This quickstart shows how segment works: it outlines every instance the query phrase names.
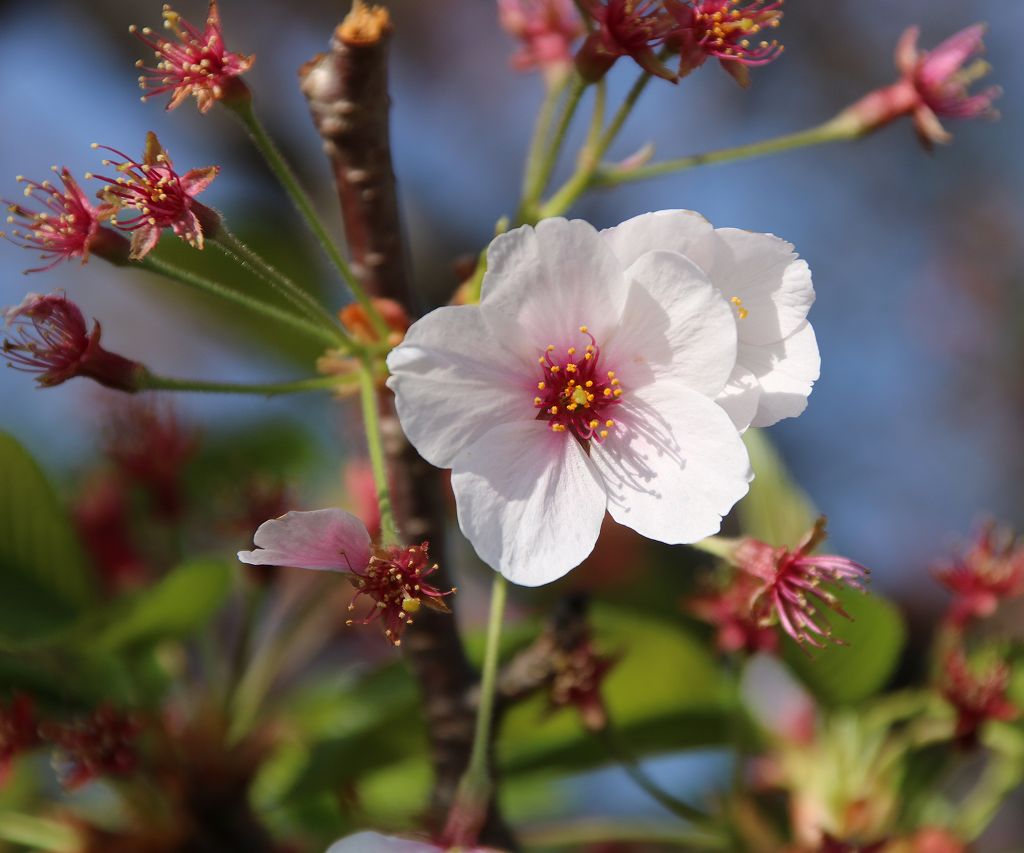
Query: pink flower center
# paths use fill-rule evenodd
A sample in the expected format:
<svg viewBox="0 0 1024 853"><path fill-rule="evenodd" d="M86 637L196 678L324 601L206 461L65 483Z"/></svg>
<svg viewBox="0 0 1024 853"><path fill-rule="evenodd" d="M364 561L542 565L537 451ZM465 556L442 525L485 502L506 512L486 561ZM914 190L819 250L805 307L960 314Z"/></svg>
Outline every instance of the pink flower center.
<svg viewBox="0 0 1024 853"><path fill-rule="evenodd" d="M539 359L542 377L537 384L538 393L533 402L538 411L538 418L547 420L553 432L571 432L582 442L593 440L599 443L607 437L616 422L609 415L621 401L622 391L614 370L608 370L601 363L601 353L596 341L585 326L579 326L580 332L591 341L581 352L576 346L569 346L562 357L558 355L555 345L548 345Z"/></svg>
<svg viewBox="0 0 1024 853"><path fill-rule="evenodd" d="M774 2L767 0L705 0L697 4L696 21L701 32L700 42L708 52L722 59L730 59L753 65L766 63L777 57L783 48L777 41L751 40L765 28L775 28L780 25L783 13L781 0Z"/></svg>

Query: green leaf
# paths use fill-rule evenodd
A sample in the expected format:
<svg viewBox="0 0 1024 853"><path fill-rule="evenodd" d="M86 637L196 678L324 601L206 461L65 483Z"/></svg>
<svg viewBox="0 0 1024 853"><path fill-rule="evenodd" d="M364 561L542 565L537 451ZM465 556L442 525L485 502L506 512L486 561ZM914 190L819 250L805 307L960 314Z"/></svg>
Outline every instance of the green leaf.
<svg viewBox="0 0 1024 853"><path fill-rule="evenodd" d="M0 646L22 646L49 639L74 622L94 600L94 591L86 563L68 519L40 468L23 447L10 435L0 432Z"/></svg>
<svg viewBox="0 0 1024 853"><path fill-rule="evenodd" d="M880 691L891 677L899 661L906 638L906 628L900 613L892 603L881 597L844 590L838 593L843 607L853 618L852 623L837 616L831 619L837 637L846 642L845 646L832 645L822 650L807 650L800 647L786 637L782 656L796 674L821 702L830 705L842 705L858 703Z"/></svg>
<svg viewBox="0 0 1024 853"><path fill-rule="evenodd" d="M762 430L749 429L744 436L755 478L747 495L737 506L743 534L759 539L772 545L795 545L812 526L818 514L808 496L797 486L788 473L783 461Z"/></svg>
<svg viewBox="0 0 1024 853"><path fill-rule="evenodd" d="M721 743L735 733L737 707L728 680L705 645L685 630L682 618L678 624L605 605L594 605L591 616L595 637L603 653L622 655L603 685L603 695L619 739L635 753L658 753ZM545 697L538 696L511 709L504 722L497 750L503 772L510 775L544 769L554 772L570 772L607 764L611 760L604 747L586 732L573 708L552 712Z"/></svg>
<svg viewBox="0 0 1024 853"><path fill-rule="evenodd" d="M208 622L224 602L231 588L233 569L225 563L214 560L198 560L183 565L174 570L155 585L126 600L119 601L103 619L104 625L91 643L94 651L111 652L169 638L186 637Z"/></svg>

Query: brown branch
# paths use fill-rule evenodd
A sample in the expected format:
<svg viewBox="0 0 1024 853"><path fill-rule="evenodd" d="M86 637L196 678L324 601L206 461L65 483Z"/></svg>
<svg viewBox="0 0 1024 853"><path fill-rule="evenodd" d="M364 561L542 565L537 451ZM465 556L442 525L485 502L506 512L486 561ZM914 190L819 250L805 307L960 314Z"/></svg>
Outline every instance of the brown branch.
<svg viewBox="0 0 1024 853"><path fill-rule="evenodd" d="M352 10L335 32L329 50L301 68L302 89L334 172L354 271L371 296L396 300L412 317L417 314L405 264L395 180L390 153L387 54L391 25L386 9L365 6L357 0ZM479 678L466 655L454 617L424 609L405 633L402 648L422 694L435 778L428 815L432 830L443 828L459 781L470 759L476 710L471 699ZM382 433L391 476L393 508L406 543L430 542L432 554L443 570L431 580L443 587L450 586L443 569L446 564L444 495L447 488L440 472L421 459L402 434L391 396L384 392L381 402ZM492 801L480 842L511 850L517 846Z"/></svg>

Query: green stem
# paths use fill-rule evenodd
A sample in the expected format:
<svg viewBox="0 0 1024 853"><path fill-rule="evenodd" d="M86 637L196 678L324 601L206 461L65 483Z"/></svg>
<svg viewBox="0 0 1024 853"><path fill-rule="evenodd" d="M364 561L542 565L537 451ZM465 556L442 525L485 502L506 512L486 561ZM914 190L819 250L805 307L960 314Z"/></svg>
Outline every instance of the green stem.
<svg viewBox="0 0 1024 853"><path fill-rule="evenodd" d="M711 817L701 810L679 799L665 791L644 771L638 760L627 752L618 742L608 727L595 734L609 752L638 786L669 811L690 822L707 827L712 823Z"/></svg>
<svg viewBox="0 0 1024 853"><path fill-rule="evenodd" d="M231 111L238 117L270 168L291 199L294 205L356 299L365 310L380 338L385 340L390 330L321 221L309 197L302 188L290 167L256 116L251 101L243 101L230 106Z"/></svg>
<svg viewBox="0 0 1024 853"><path fill-rule="evenodd" d="M567 132L587 85L579 75L574 73L569 84L570 88L557 126L550 142L540 159L538 164L529 166L528 171L533 174L533 180L520 206L520 220L530 222L540 218L536 209L541 196L557 163Z"/></svg>
<svg viewBox="0 0 1024 853"><path fill-rule="evenodd" d="M540 218L555 216L565 212L589 186L601 160L617 136L653 76L645 71L634 83L609 125L587 157L582 159L576 171L540 209Z"/></svg>
<svg viewBox="0 0 1024 853"><path fill-rule="evenodd" d="M604 187L653 178L686 170L704 165L711 165L778 153L808 146L855 139L859 134L849 122L834 119L821 125L801 131L754 143L684 157L627 170L603 169L594 174L590 187Z"/></svg>
<svg viewBox="0 0 1024 853"><path fill-rule="evenodd" d="M484 821L492 793L493 782L489 764L492 748L492 730L494 721L495 697L501 633L507 594L507 581L502 575L495 573L492 588L484 657L471 753L467 767L460 780L444 834L446 841L456 847L473 845L477 840L478 832Z"/></svg>
<svg viewBox="0 0 1024 853"><path fill-rule="evenodd" d="M677 847L685 851L706 850L722 850L726 846L720 837L702 835L682 830L677 825L663 826L646 821L621 821L613 819L588 819L579 822L542 825L524 828L518 834L521 840L531 848L563 848L576 850L582 847L618 842L656 845L660 848L666 846Z"/></svg>
<svg viewBox="0 0 1024 853"><path fill-rule="evenodd" d="M225 228L222 228L211 240L221 251L274 288L308 316L332 331L348 346L349 340L340 329L332 314L306 291L284 274L274 267Z"/></svg>
<svg viewBox="0 0 1024 853"><path fill-rule="evenodd" d="M570 79L568 76L549 87L541 106L532 136L524 174L522 192L522 206L534 203L543 191L543 176L544 158L543 153L551 132L551 126L559 101Z"/></svg>
<svg viewBox="0 0 1024 853"><path fill-rule="evenodd" d="M332 346L337 346L339 342L338 336L290 312L259 300L212 280L172 264L150 253L138 263L139 267L228 301L302 332Z"/></svg>
<svg viewBox="0 0 1024 853"><path fill-rule="evenodd" d="M381 531L381 545L386 546L399 544L399 538L393 515L380 427L379 403L373 368L369 361L364 361L359 373L361 400L369 457L379 504Z"/></svg>
<svg viewBox="0 0 1024 853"><path fill-rule="evenodd" d="M280 395L335 389L344 383L344 379L338 376L321 376L292 381L254 384L181 379L159 376L146 371L137 378L139 390L156 390L186 392L219 393L258 395L269 397Z"/></svg>

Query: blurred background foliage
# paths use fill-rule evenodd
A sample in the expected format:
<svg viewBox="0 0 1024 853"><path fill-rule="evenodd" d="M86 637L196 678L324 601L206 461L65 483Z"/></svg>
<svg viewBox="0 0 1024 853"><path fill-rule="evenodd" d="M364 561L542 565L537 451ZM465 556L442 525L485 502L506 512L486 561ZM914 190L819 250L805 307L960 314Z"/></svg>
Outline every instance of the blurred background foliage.
<svg viewBox="0 0 1024 853"><path fill-rule="evenodd" d="M1006 92L999 124L954 126L955 144L927 158L905 125L860 142L705 170L593 195L574 212L601 227L658 207L693 207L716 223L777 233L794 243L814 270L818 297L812 316L822 350L823 374L805 415L774 428L749 442L759 478L733 524L770 542L795 542L819 509L831 517L832 549L872 567L875 597L847 602L857 621L837 627L852 648L832 647L810 660L791 647L784 658L824 705L840 709L927 672L926 646L943 600L927 570L987 512L1020 527L1022 386L1019 380L1024 167L1018 154L1024 121L1016 107L1024 73L1015 46L1024 8L1006 0L865 0L841 4L788 0L782 60L756 72L749 93L710 66L678 87L652 86L612 155L624 156L649 140L667 157L750 141L814 124L894 75L890 53L902 28L920 22L925 46L976 20L990 20L989 57ZM232 558L248 542L260 497L286 483L288 508L359 504L344 475L346 461L361 453L355 409L310 396L272 400L193 396L174 401L184 428L196 431L196 451L181 462L184 516L156 521L143 495L130 496L147 581L112 597L83 550L71 510L103 467L114 401L84 382L39 392L25 376L2 370L0 384L0 689L24 688L53 709L89 709L104 701L140 708L186 707L194 725L218 714L176 694L183 681L242 721L225 744L266 737L260 763L237 757L239 774L253 781L253 803L274 830L313 849L359 825L410 828L422 807L429 775L415 689L395 655L373 633L343 630L346 592L316 576L276 581L254 649L285 634L292 656L234 675L233 645L253 585ZM15 194L14 175L40 176L55 162L80 173L96 166L93 141L135 152L153 128L181 168L221 163L222 174L204 198L271 261L338 305L344 299L288 204L228 117L138 104L133 61L144 54L126 27L158 22L159 3L0 1L0 195ZM457 283L456 262L479 251L517 198L520 168L542 86L506 66L512 46L498 27L491 1L394 2L393 136L410 246L425 307L445 302ZM620 735L638 755L668 755L649 769L692 791L727 784L730 763L718 746L736 739L756 741L759 727L713 655L710 630L680 613L706 557L653 545L620 528L609 528L591 560L561 583L514 598L526 642L548 605L572 589L593 593L595 634L603 651L622 656L607 682L607 699ZM172 284L94 263L22 279L25 254L3 243L0 247L0 303L17 304L26 290L62 289L102 322L107 345L169 375L255 382L298 375L317 352ZM510 713L498 747L512 822L570 815L666 815L632 788L570 711L554 712L538 697ZM335 194L297 86L296 69L322 47L345 7L336 2L221 1L231 47L258 55L249 79L262 115L335 226ZM102 792L65 798L36 766L19 766L0 794L0 837L31 845L59 827L27 820L41 796L116 822L116 809ZM482 623L486 574L465 545L455 555L462 619L471 633ZM159 248L175 261L224 274L222 257L169 244ZM305 623L293 614L324 594L338 601L337 612ZM903 776L904 792L933 769L923 753ZM995 838L1021 838L1010 814L993 830ZM633 77L620 67L609 82L621 95ZM206 4L196 1L178 9L196 21Z"/></svg>

